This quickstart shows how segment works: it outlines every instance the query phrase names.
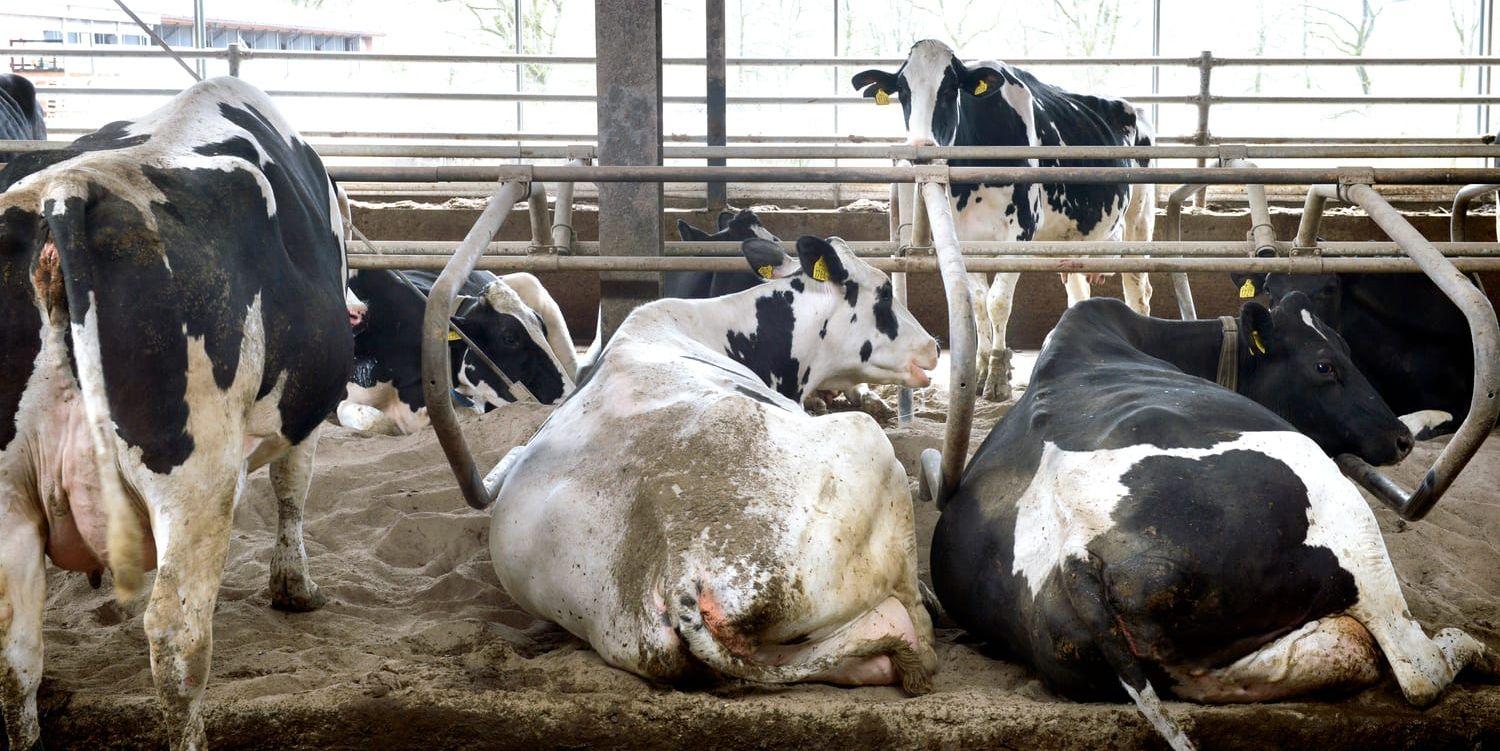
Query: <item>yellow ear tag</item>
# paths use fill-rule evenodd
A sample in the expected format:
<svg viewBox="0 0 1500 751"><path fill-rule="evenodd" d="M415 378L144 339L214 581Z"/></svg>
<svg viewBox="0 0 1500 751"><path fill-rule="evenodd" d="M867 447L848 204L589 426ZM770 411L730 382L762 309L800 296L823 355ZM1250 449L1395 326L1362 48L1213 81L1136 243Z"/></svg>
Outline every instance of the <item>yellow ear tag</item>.
<svg viewBox="0 0 1500 751"><path fill-rule="evenodd" d="M1262 341L1258 331L1251 331L1252 349L1252 353L1258 350L1259 354L1266 354L1267 350Z"/></svg>
<svg viewBox="0 0 1500 751"><path fill-rule="evenodd" d="M812 271L812 277L816 280L821 282L830 280L830 275L826 259L821 257L816 262Z"/></svg>
<svg viewBox="0 0 1500 751"><path fill-rule="evenodd" d="M1256 289L1252 280L1248 279L1247 278L1239 290L1239 297L1242 299L1248 299L1256 297Z"/></svg>
<svg viewBox="0 0 1500 751"><path fill-rule="evenodd" d="M450 342L456 341L460 341L460 337L456 330L450 328L447 333L446 339Z"/></svg>
<svg viewBox="0 0 1500 751"><path fill-rule="evenodd" d="M984 94L989 88L987 81L981 79L974 88L973 93L976 96Z"/></svg>
<svg viewBox="0 0 1500 751"><path fill-rule="evenodd" d="M773 278L774 268L769 265L766 265L758 267L757 272L762 278L769 280Z"/></svg>
<svg viewBox="0 0 1500 751"><path fill-rule="evenodd" d="M888 93L883 90L878 89L875 94L874 98L877 105L888 105L891 101Z"/></svg>

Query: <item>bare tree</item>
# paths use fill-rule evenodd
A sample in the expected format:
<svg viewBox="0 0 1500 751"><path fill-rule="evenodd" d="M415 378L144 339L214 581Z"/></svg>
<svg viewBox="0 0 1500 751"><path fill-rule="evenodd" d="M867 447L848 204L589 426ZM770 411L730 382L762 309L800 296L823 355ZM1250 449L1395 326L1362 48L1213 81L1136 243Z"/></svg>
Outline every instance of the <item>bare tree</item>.
<svg viewBox="0 0 1500 751"><path fill-rule="evenodd" d="M554 51L565 0L523 0L520 22L521 53L549 54ZM442 3L460 3L469 11L480 31L498 38L507 46L513 46L516 39L516 3L506 0L437 0ZM545 85L549 71L548 66L528 64L524 67L528 79L540 85ZM320 2L323 0L302 0L306 2Z"/></svg>
<svg viewBox="0 0 1500 751"><path fill-rule="evenodd" d="M1479 3L1474 0L1449 0L1450 19L1455 33L1457 52L1462 55L1481 52L1477 47L1479 32ZM1458 66L1458 83L1461 89L1466 81L1468 66Z"/></svg>
<svg viewBox="0 0 1500 751"><path fill-rule="evenodd" d="M1336 10L1320 4L1304 3L1306 22L1311 35L1326 42L1338 52L1351 57L1363 56L1381 13L1389 6L1404 1L1381 2L1369 0L1359 0L1358 16L1352 18ZM1367 68L1362 65L1355 68L1363 94L1371 94L1372 84Z"/></svg>
<svg viewBox="0 0 1500 751"><path fill-rule="evenodd" d="M1059 41L1068 56L1093 56L1106 55L1114 51L1118 37L1122 16L1120 0L1051 0L1050 7L1062 24L1033 27L1029 29L1040 36L1053 37ZM1106 72L1092 67L1087 72L1088 86L1096 88L1103 84Z"/></svg>

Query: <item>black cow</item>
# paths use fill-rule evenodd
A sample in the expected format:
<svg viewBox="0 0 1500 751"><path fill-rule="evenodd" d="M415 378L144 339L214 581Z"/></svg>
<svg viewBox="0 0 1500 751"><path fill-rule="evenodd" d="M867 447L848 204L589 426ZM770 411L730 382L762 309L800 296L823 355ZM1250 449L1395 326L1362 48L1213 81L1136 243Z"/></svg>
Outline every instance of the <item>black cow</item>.
<svg viewBox="0 0 1500 751"><path fill-rule="evenodd" d="M870 69L853 76L852 85L882 105L899 96L906 122L908 144L956 146L1117 146L1152 145L1155 135L1143 112L1125 100L1076 94L1040 81L1027 71L990 59L968 67L940 40L923 40L914 44L905 63L894 73ZM1118 184L953 184L951 193L957 233L962 240L1006 241L1029 240L1112 240L1151 241L1155 198L1153 186ZM987 286L982 275L972 275L974 310L979 325L978 378L981 395L994 401L1010 399L1011 352L1006 346L1006 334L1018 273L1001 273ZM954 166L1147 166L1150 160L951 160ZM1136 311L1149 314L1151 289L1147 273L1122 274L1125 298ZM1067 274L1064 278L1070 305L1090 296L1090 279L1082 274Z"/></svg>
<svg viewBox="0 0 1500 751"><path fill-rule="evenodd" d="M1235 322L1239 335L1227 345L1221 321L1168 321L1138 316L1116 300L1083 302L1066 312L1044 346L1025 394L980 446L934 531L931 567L935 592L949 615L965 628L1038 672L1049 687L1073 699L1131 699L1176 749L1191 745L1161 709L1155 691L1166 688L1181 698L1212 702L1263 701L1316 690L1373 683L1384 653L1407 700L1430 703L1466 664L1497 665L1480 642L1453 628L1430 640L1410 616L1373 513L1326 453L1351 452L1377 464L1398 461L1410 451L1412 437L1350 361L1339 335L1309 314L1308 299L1294 293L1273 310L1248 302ZM1220 374L1232 390L1210 381Z"/></svg>
<svg viewBox="0 0 1500 751"><path fill-rule="evenodd" d="M35 87L27 78L12 74L0 74L0 140L46 140L47 134L42 107L37 99ZM8 161L15 156L8 152L0 151L0 162Z"/></svg>
<svg viewBox="0 0 1500 751"><path fill-rule="evenodd" d="M390 434L409 434L428 424L420 368L421 331L426 297L437 279L435 272L400 271L421 294L402 282L396 271L364 270L350 275L349 290L356 299L350 301L350 319L355 327L355 368L346 399L338 408L338 421L347 427ZM576 372L569 334L558 307L533 275L521 273L498 277L486 271L475 271L465 280L454 322L506 376L543 404L556 403L572 390ZM454 334L449 334L450 358L456 401L481 412L520 398Z"/></svg>
<svg viewBox="0 0 1500 751"><path fill-rule="evenodd" d="M139 120L112 123L58 153L22 155L0 176L0 394L0 688L10 749L39 748L35 695L41 676L44 561L95 577L107 566L123 599L143 586L143 569L158 569L144 621L171 748L203 748L202 696L210 673L212 618L229 542L232 515L247 473L267 464L281 520L270 568L272 606L287 610L312 610L324 600L308 576L300 522L319 426L339 402L352 367L353 343L342 302L345 268L343 224L332 184L317 154L288 126L264 94L234 77L198 83Z"/></svg>
<svg viewBox="0 0 1500 751"><path fill-rule="evenodd" d="M1419 440L1453 432L1468 414L1473 386L1473 345L1468 323L1459 309L1426 276L1418 274L1234 275L1243 296L1265 291L1273 304L1294 290L1309 295L1314 313L1341 334L1351 350L1351 359Z"/></svg>
<svg viewBox="0 0 1500 751"><path fill-rule="evenodd" d="M680 271L662 273L661 298L702 299L721 296L749 289L765 281L767 277L746 271L724 272ZM723 211L718 215L718 230L711 234L698 229L679 218L677 225L679 236L684 241L737 242L758 238L775 241L776 237L762 226L758 217L753 211L746 209L738 212Z"/></svg>

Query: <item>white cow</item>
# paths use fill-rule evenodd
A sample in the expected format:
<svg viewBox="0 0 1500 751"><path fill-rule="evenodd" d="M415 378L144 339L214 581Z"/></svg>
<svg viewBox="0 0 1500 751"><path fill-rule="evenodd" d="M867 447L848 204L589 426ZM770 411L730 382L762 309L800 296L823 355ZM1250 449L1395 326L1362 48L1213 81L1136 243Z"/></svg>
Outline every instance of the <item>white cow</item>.
<svg viewBox="0 0 1500 751"><path fill-rule="evenodd" d="M798 239L798 259L783 258L769 283L712 300L659 300L638 308L622 324L594 368L527 446L512 450L486 481L500 486L490 534L497 577L519 605L588 641L608 663L654 680L671 681L700 672L770 683L821 681L854 685L899 683L912 693L926 690L936 666L930 621L919 599L911 502L905 472L876 422L863 412L811 417L799 407L804 393L863 382L924 386L939 356L936 342L896 300L886 276L854 256L840 240ZM747 255L774 243L747 240Z"/></svg>

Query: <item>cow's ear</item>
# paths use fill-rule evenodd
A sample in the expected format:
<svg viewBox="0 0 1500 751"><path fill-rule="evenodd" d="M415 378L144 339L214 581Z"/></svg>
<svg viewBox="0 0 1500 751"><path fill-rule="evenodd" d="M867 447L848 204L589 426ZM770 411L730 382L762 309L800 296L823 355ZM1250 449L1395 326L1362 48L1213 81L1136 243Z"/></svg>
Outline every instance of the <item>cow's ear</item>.
<svg viewBox="0 0 1500 751"><path fill-rule="evenodd" d="M737 216L734 211L724 210L719 213L717 220L717 225L718 231L722 231L729 227L731 223Z"/></svg>
<svg viewBox="0 0 1500 751"><path fill-rule="evenodd" d="M456 300L457 305L453 314L450 318L453 326L463 329L472 336L467 328L468 320L482 302L482 298L469 295L459 295ZM461 341L460 337L450 328L447 334L447 341L452 342Z"/></svg>
<svg viewBox="0 0 1500 751"><path fill-rule="evenodd" d="M878 103L883 104L888 103L890 99L898 90L897 76L877 69L869 69L861 72L852 77L851 84L857 90L863 90L863 97L876 99Z"/></svg>
<svg viewBox="0 0 1500 751"><path fill-rule="evenodd" d="M966 71L963 80L963 89L966 93L979 97L986 97L998 92L1004 82L1004 78L998 70L987 66L980 66Z"/></svg>
<svg viewBox="0 0 1500 751"><path fill-rule="evenodd" d="M782 249L779 243L759 238L752 238L742 242L742 252L752 270L761 278L767 280L787 277L797 273L800 269L797 263L790 258Z"/></svg>
<svg viewBox="0 0 1500 751"><path fill-rule="evenodd" d="M677 219L677 227L680 238L684 241L703 241L709 239L709 234L692 226L682 219Z"/></svg>
<svg viewBox="0 0 1500 751"><path fill-rule="evenodd" d="M1238 295L1241 300L1250 300L1265 292L1266 288L1265 283L1267 278L1267 274L1244 274L1231 272L1231 279L1238 291Z"/></svg>
<svg viewBox="0 0 1500 751"><path fill-rule="evenodd" d="M1244 304L1241 309L1239 325L1244 343L1253 357L1269 354L1268 342L1272 341L1275 331L1272 312L1258 302L1251 301Z"/></svg>
<svg viewBox="0 0 1500 751"><path fill-rule="evenodd" d="M817 281L841 283L848 278L848 274L834 247L825 239L814 236L804 235L797 240L798 259L803 273Z"/></svg>

